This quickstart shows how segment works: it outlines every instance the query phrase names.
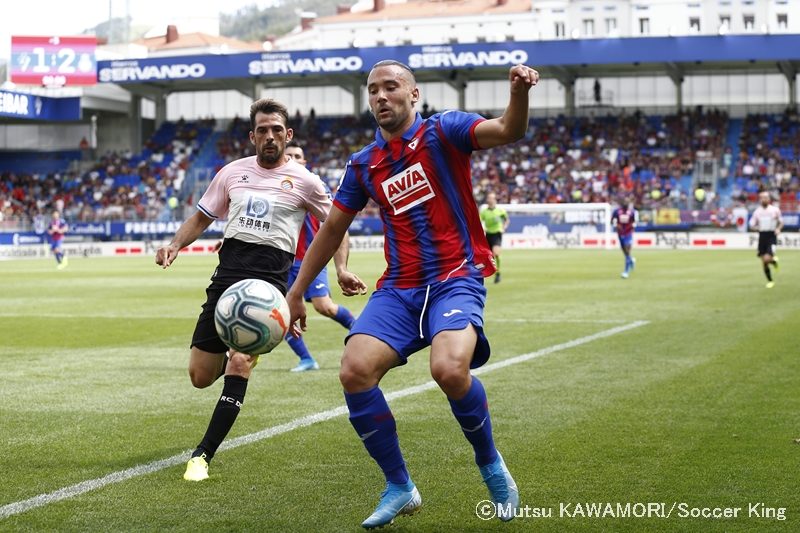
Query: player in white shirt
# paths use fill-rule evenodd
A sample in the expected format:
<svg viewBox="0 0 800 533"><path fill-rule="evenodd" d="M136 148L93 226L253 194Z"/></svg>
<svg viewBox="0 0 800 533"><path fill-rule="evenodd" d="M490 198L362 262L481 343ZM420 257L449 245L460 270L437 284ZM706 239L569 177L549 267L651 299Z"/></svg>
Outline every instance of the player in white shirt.
<svg viewBox="0 0 800 533"><path fill-rule="evenodd" d="M188 463L184 479L197 482L208 478L208 464L234 423L243 403L248 381L257 357L231 350L219 338L214 325L214 310L219 297L231 285L243 279L254 278L269 282L285 294L301 227L307 211L321 220L326 220L332 203L322 181L303 166L285 156L286 144L294 134L288 126L288 112L285 106L271 99L260 99L251 105L249 138L256 149L256 155L233 161L219 171L198 203L198 211L184 222L168 245L161 247L156 254L156 263L165 268L170 266L183 248L195 241L214 220L227 219L222 247L219 251L219 264L206 291L207 295L192 338L189 368L191 383L198 388L208 387L224 374L224 385L207 430ZM335 257L343 294L356 294L366 289L362 281L346 270L346 246L341 246Z"/></svg>
<svg viewBox="0 0 800 533"><path fill-rule="evenodd" d="M774 265L776 270L778 269L778 259L776 255L777 237L784 226L780 208L771 204L771 196L769 192L764 191L759 194L760 205L752 214L749 224L751 228L759 231L759 238L757 255L761 258L765 275L768 281L765 287L770 288L774 287L770 265Z"/></svg>

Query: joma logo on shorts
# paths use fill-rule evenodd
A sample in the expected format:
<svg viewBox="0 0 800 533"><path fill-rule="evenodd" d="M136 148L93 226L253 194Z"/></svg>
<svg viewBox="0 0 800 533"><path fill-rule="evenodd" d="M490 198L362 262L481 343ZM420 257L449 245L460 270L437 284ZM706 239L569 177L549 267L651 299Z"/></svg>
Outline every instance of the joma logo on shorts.
<svg viewBox="0 0 800 533"><path fill-rule="evenodd" d="M435 194L427 177L421 163L417 163L384 181L382 187L389 203L393 207L395 215L402 213L434 197Z"/></svg>

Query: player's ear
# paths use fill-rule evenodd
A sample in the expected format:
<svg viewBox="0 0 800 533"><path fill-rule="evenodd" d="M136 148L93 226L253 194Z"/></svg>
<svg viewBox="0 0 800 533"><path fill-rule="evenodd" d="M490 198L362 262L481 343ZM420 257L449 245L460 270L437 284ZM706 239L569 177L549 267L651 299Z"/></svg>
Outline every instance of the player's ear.
<svg viewBox="0 0 800 533"><path fill-rule="evenodd" d="M411 93L411 97L412 105L414 105L419 101L420 97L420 93L419 89L416 85Z"/></svg>
<svg viewBox="0 0 800 533"><path fill-rule="evenodd" d="M254 132L252 130L250 131L249 132L249 139L251 143L255 146L256 145Z"/></svg>
<svg viewBox="0 0 800 533"><path fill-rule="evenodd" d="M287 128L286 133L286 140L287 142L292 140L293 136L293 129L291 128Z"/></svg>

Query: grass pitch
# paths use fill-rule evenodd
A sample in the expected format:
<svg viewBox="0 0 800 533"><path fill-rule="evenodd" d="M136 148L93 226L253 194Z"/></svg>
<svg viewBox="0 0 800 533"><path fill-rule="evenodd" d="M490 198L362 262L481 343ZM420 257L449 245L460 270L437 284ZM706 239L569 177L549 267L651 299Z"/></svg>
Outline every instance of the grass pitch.
<svg viewBox="0 0 800 533"><path fill-rule="evenodd" d="M638 251L636 271L628 281L619 278L623 258L618 251L507 251L503 253L503 282L487 285L486 329L494 350L490 363L514 363L480 374L489 395L496 441L517 481L529 515L505 524L477 517L476 506L488 497L468 447L439 389L409 389L430 382L425 350L383 379L382 390L408 394L391 402L409 469L424 499L421 513L396 521L397 531L796 531L800 523L800 499L796 489L800 431L800 253L784 250L775 288L769 291L753 251ZM222 385L193 390L187 377L188 343L216 258L186 256L164 272L151 259L74 259L65 271L56 271L54 261L0 261L0 334L3 340L0 433L0 531L355 531L372 510L383 487L382 477L340 410L343 400L337 376L344 332L339 325L312 313L306 342L323 367L317 373L289 374L297 359L284 343L262 360L251 379L244 408L228 440L240 445L217 453L205 483L183 482L184 456L201 438ZM384 265L381 254L365 253L351 255L351 267L373 286ZM357 314L367 299L333 296ZM597 503L606 516L580 516ZM317 423L302 417L325 412Z"/></svg>

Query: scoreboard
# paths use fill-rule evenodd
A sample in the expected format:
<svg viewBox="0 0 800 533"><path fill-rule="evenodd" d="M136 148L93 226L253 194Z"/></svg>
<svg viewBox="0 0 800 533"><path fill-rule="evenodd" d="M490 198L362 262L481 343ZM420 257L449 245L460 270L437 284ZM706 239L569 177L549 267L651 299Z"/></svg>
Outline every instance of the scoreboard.
<svg viewBox="0 0 800 533"><path fill-rule="evenodd" d="M95 36L11 36L11 46L10 79L13 83L20 84L59 87L74 85L93 85L97 83L97 64L95 54L97 40Z"/></svg>

